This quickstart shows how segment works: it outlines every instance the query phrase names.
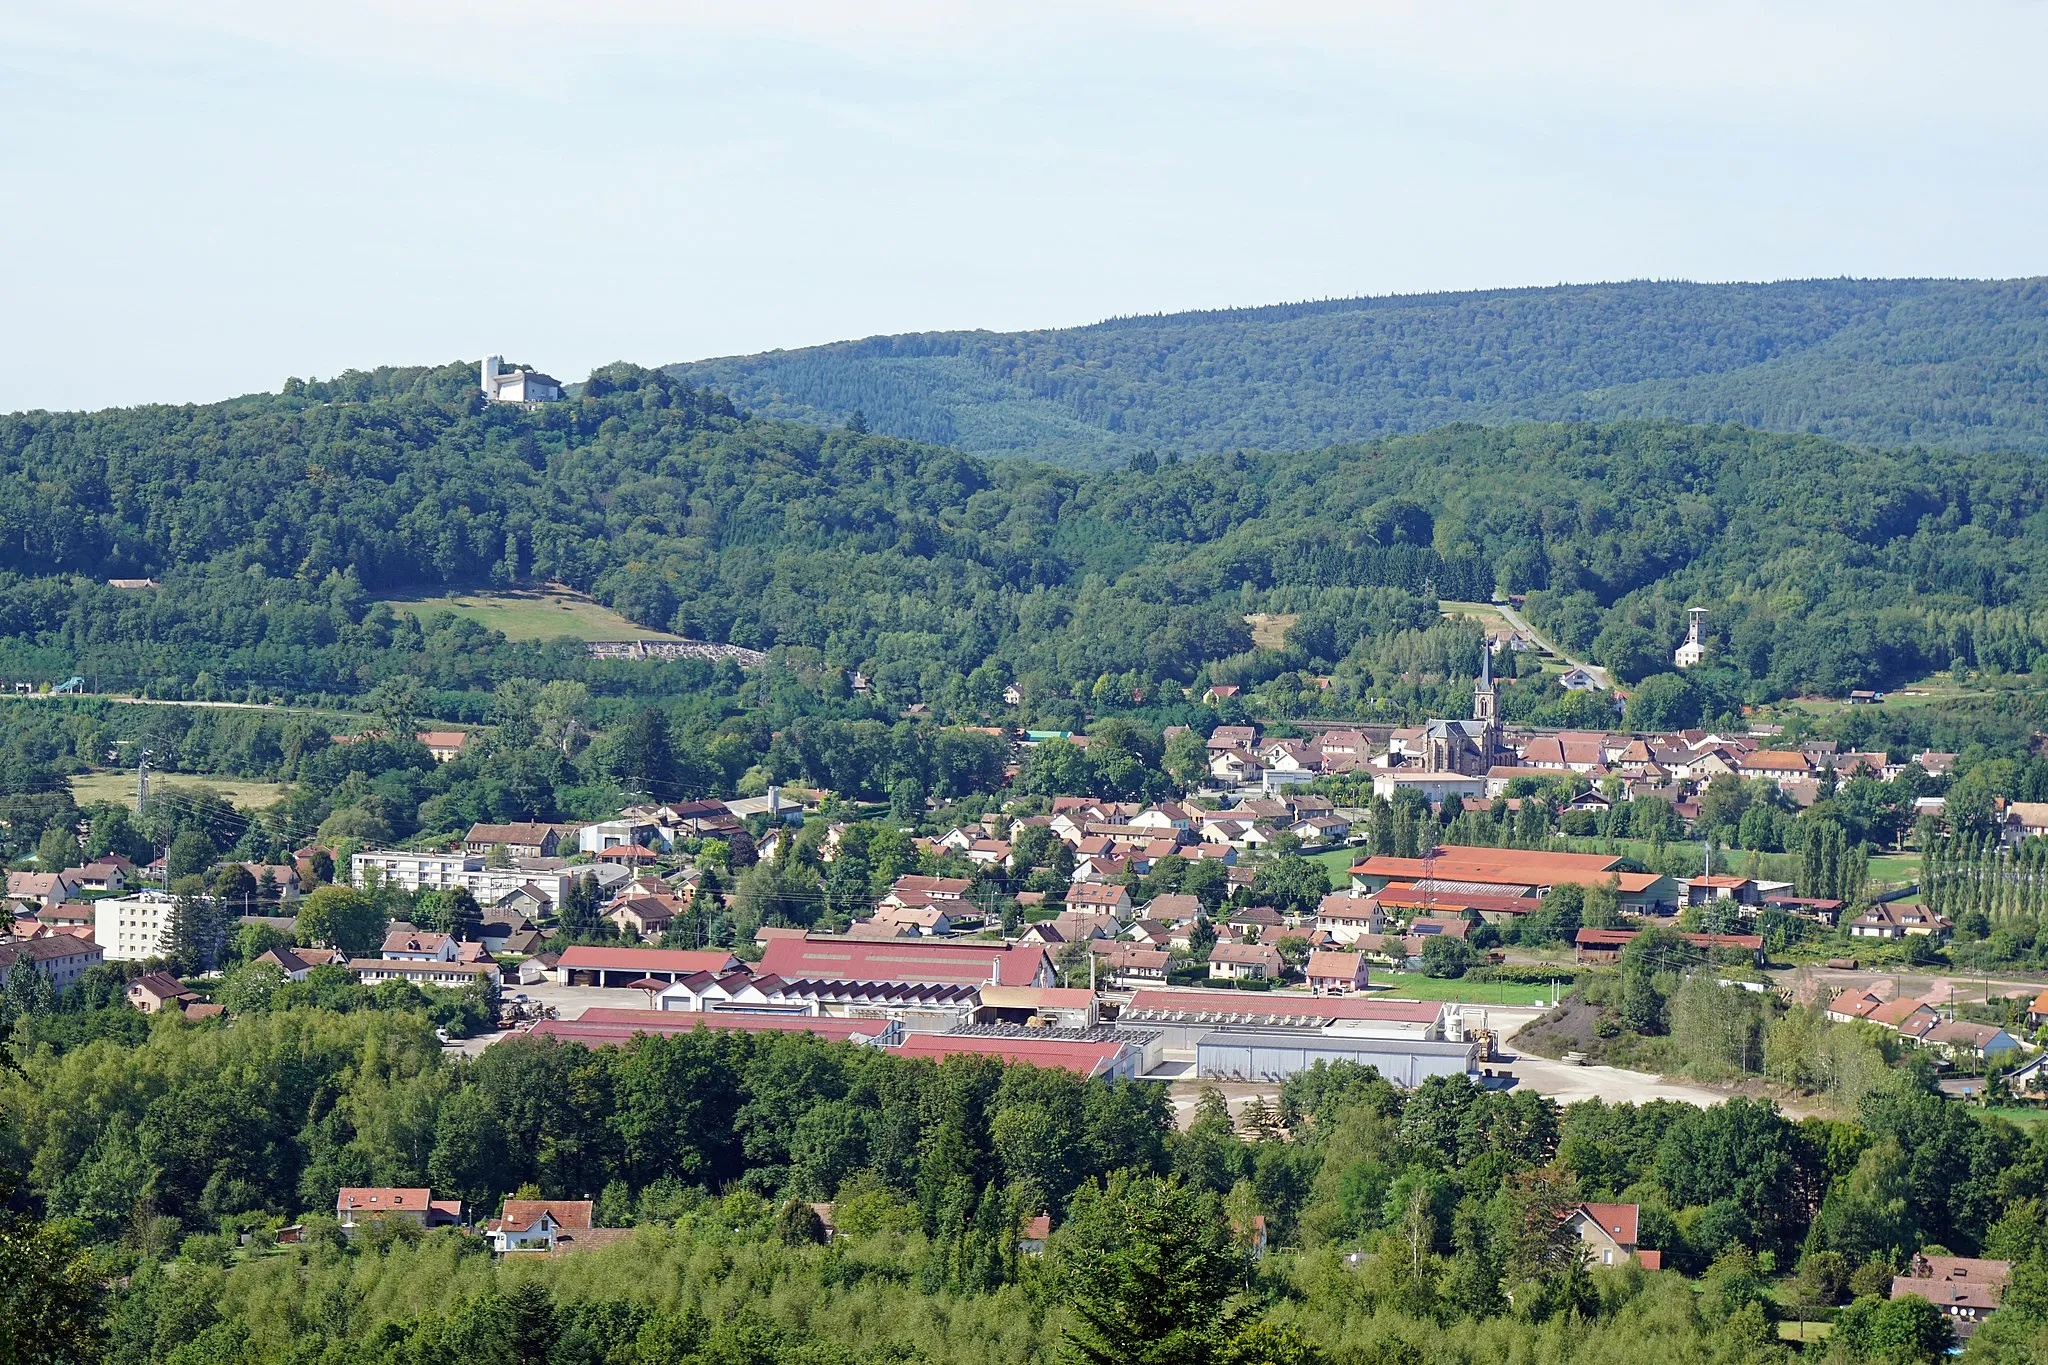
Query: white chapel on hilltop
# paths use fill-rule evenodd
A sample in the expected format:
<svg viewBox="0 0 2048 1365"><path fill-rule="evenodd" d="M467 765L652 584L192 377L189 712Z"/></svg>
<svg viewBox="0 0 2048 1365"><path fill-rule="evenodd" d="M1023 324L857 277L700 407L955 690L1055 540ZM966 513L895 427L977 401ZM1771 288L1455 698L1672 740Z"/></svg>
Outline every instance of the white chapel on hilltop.
<svg viewBox="0 0 2048 1365"><path fill-rule="evenodd" d="M484 395L488 400L519 403L553 402L562 399L562 389L559 381L541 372L526 369L504 370L502 357L493 354L482 361L480 386Z"/></svg>

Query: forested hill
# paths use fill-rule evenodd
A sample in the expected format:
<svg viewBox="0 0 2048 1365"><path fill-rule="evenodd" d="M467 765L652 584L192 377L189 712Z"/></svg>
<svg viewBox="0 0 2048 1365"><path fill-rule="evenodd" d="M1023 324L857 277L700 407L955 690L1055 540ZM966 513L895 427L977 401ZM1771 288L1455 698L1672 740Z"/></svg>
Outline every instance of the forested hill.
<svg viewBox="0 0 2048 1365"><path fill-rule="evenodd" d="M723 396L625 365L598 371L576 399L530 410L481 402L466 362L434 370L381 371L210 406L0 417L0 678L91 674L107 684L268 689L346 695L402 671L438 688L487 691L503 675L557 676L590 666L581 648L507 647L473 624L422 627L374 601L399 589L560 581L593 594L640 624L756 648L804 647L813 663L866 672L889 703L957 698L967 677L1031 680L1036 695L1070 697L1103 674L1191 681L1226 666L1245 676L1248 612L1305 614L1285 667L1408 669L1398 638L1434 621L1434 598L1527 592L1533 617L1630 680L1666 666L1688 604L1708 605L1726 698L1887 684L1954 660L2023 671L2048 652L2048 465L2006 456L1856 449L1813 437L1647 423L1474 426L1312 452L1212 455L1087 476L1029 460L981 460L936 446L741 416ZM157 577L156 591L119 591L107 578ZM620 664L590 681L629 687Z"/></svg>
<svg viewBox="0 0 2048 1365"><path fill-rule="evenodd" d="M1085 468L1117 463L1143 449L1193 454L1232 448L1305 449L1466 421L1656 419L1737 424L1873 444L2048 452L2048 279L2009 281L1835 280L1723 285L1645 282L1358 299L1120 319L1057 331L916 333L673 366L672 372L764 414L831 426L860 410L871 429L984 454L1025 454Z"/></svg>

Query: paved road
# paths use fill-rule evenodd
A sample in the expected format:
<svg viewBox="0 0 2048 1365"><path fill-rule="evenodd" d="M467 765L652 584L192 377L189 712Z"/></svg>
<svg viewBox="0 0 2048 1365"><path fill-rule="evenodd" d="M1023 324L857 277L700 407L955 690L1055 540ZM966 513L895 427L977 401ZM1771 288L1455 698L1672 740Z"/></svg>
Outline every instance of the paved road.
<svg viewBox="0 0 2048 1365"><path fill-rule="evenodd" d="M1514 627L1529 635L1539 646L1576 667L1581 668L1592 674L1603 690L1613 688L1612 679L1605 668L1571 656L1542 635L1511 605L1503 603L1493 603L1494 608Z"/></svg>

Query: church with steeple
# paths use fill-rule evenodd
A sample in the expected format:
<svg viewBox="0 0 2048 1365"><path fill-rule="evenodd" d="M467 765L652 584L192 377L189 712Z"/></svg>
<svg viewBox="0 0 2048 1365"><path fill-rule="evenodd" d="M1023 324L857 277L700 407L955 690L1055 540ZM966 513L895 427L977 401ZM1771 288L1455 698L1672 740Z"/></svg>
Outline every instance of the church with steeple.
<svg viewBox="0 0 2048 1365"><path fill-rule="evenodd" d="M1491 675L1491 650L1482 642L1482 670L1475 688L1471 721L1433 720L1426 723L1423 739L1423 771L1431 773L1452 773L1470 776L1484 776L1491 767L1509 760L1503 745L1497 710L1498 696Z"/></svg>

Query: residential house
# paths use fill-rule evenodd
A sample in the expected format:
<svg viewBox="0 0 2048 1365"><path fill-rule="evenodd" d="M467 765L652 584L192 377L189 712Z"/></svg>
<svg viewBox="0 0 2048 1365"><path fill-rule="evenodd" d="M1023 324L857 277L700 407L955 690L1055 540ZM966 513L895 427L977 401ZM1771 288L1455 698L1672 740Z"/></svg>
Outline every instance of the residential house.
<svg viewBox="0 0 2048 1365"><path fill-rule="evenodd" d="M1143 909L1148 917L1172 926L1191 923L1202 915L1202 903L1196 895L1183 893L1165 893L1154 897Z"/></svg>
<svg viewBox="0 0 2048 1365"><path fill-rule="evenodd" d="M1074 884L1069 887L1064 898L1070 911L1088 911L1113 916L1119 924L1130 916L1133 906L1127 887L1117 885L1091 882Z"/></svg>
<svg viewBox="0 0 2048 1365"><path fill-rule="evenodd" d="M507 1198L500 1216L485 1223L484 1230L494 1252L554 1252L574 1249L579 1242L588 1243L593 1229L593 1200L533 1200Z"/></svg>
<svg viewBox="0 0 2048 1365"><path fill-rule="evenodd" d="M1896 1299L1906 1294L1928 1300L1944 1313L1958 1339L1968 1339L1982 1321L1998 1308L2012 1269L2008 1261L1935 1255L1916 1253L1906 1275L1894 1276L1889 1297Z"/></svg>
<svg viewBox="0 0 2048 1365"><path fill-rule="evenodd" d="M1176 803L1162 803L1148 807L1131 818L1130 824L1143 828L1184 832L1192 830L1196 822L1195 813Z"/></svg>
<svg viewBox="0 0 2048 1365"><path fill-rule="evenodd" d="M1059 934L1062 941L1070 943L1119 937L1123 920L1115 913L1085 909L1071 909L1058 915L1051 923L1051 927Z"/></svg>
<svg viewBox="0 0 2048 1365"><path fill-rule="evenodd" d="M362 1187L343 1187L337 1194L336 1217L345 1236L353 1237L360 1229L382 1219L404 1219L425 1228L458 1225L462 1222L462 1205L460 1200L435 1200L428 1188Z"/></svg>
<svg viewBox="0 0 2048 1365"><path fill-rule="evenodd" d="M1936 1024L1924 1034L1922 1042L1951 1059L1964 1058L1980 1061L1992 1060L2021 1050L2022 1044L2005 1030L1994 1026L1964 1021L1949 1021Z"/></svg>
<svg viewBox="0 0 2048 1365"><path fill-rule="evenodd" d="M913 894L924 897L925 901L919 903L949 902L956 912L967 909L964 902L973 885L971 879L905 875L895 881L884 901L905 904L904 896Z"/></svg>
<svg viewBox="0 0 2048 1365"><path fill-rule="evenodd" d="M1211 951L1208 975L1213 979L1256 979L1269 980L1278 978L1285 968L1277 948L1269 944L1226 943L1218 942Z"/></svg>
<svg viewBox="0 0 2048 1365"><path fill-rule="evenodd" d="M1736 772L1740 777L1769 780L1781 786L1815 776L1818 770L1810 757L1800 750L1760 750L1738 756L1736 760Z"/></svg>
<svg viewBox="0 0 2048 1365"><path fill-rule="evenodd" d="M61 874L72 886L74 894L81 892L120 893L128 887L126 872L120 862L96 861L76 868L67 869Z"/></svg>
<svg viewBox="0 0 2048 1365"><path fill-rule="evenodd" d="M1917 1042L1941 1022L1940 1015L1923 1000L1910 998L1882 1002L1862 1017L1867 1021L1892 1030Z"/></svg>
<svg viewBox="0 0 2048 1365"><path fill-rule="evenodd" d="M1323 994L1345 994L1366 989L1369 981L1367 964L1363 955L1355 951L1327 950L1312 952L1306 965L1305 975L1310 989Z"/></svg>
<svg viewBox="0 0 2048 1365"><path fill-rule="evenodd" d="M528 823L494 824L477 823L464 836L464 852L471 854L489 855L494 849L502 847L506 854L513 858L551 858L557 855L563 827L554 824Z"/></svg>
<svg viewBox="0 0 2048 1365"><path fill-rule="evenodd" d="M954 927L952 915L962 913L963 905L958 902L935 902L911 892L901 897L901 903L893 904L886 902L879 904L871 918L876 923L930 937L942 937L951 933Z"/></svg>
<svg viewBox="0 0 2048 1365"><path fill-rule="evenodd" d="M1947 938L1950 922L1921 904L1879 903L1871 906L1862 914L1850 921L1850 936L1884 939L1899 939L1909 936L1929 936L1939 940Z"/></svg>
<svg viewBox="0 0 2048 1365"><path fill-rule="evenodd" d="M2048 1023L2048 990L2044 990L2032 1000L2028 1008L2026 1018L2029 1027L2037 1029Z"/></svg>
<svg viewBox="0 0 2048 1365"><path fill-rule="evenodd" d="M1251 725L1223 725L1215 728L1206 739L1206 747L1211 753L1232 749L1248 751L1255 749L1258 742L1258 727Z"/></svg>
<svg viewBox="0 0 2048 1365"><path fill-rule="evenodd" d="M2024 802L2014 801L2006 803L2000 822L2001 833L2007 844L2015 847L2029 838L2048 836L2048 802Z"/></svg>
<svg viewBox="0 0 2048 1365"><path fill-rule="evenodd" d="M1228 914L1227 925L1237 932L1270 942L1275 941L1288 926L1286 918L1271 906L1260 905L1243 908Z"/></svg>
<svg viewBox="0 0 2048 1365"><path fill-rule="evenodd" d="M1375 898L1347 892L1334 892L1325 896L1319 904L1314 924L1315 928L1328 932L1337 943L1350 943L1360 936L1384 933L1385 918Z"/></svg>
<svg viewBox="0 0 2048 1365"><path fill-rule="evenodd" d="M67 874L62 872L8 872L6 880L6 895L8 899L32 901L43 907L51 907L74 897L79 888L67 879Z"/></svg>
<svg viewBox="0 0 2048 1365"><path fill-rule="evenodd" d="M555 914L556 904L552 896L537 884L529 881L507 892L489 907L493 918L518 926L519 922L550 918Z"/></svg>
<svg viewBox="0 0 2048 1365"><path fill-rule="evenodd" d="M1103 984L1120 989L1133 989L1166 984L1171 955L1166 951L1114 940L1095 940L1088 945L1094 955L1097 968L1105 977Z"/></svg>
<svg viewBox="0 0 2048 1365"><path fill-rule="evenodd" d="M1245 750L1234 749L1212 750L1209 756L1208 768L1211 778L1217 782L1235 786L1245 786L1258 782L1267 769L1267 765L1255 755Z"/></svg>
<svg viewBox="0 0 2048 1365"><path fill-rule="evenodd" d="M1601 1266L1615 1266L1634 1256L1649 1269L1661 1269L1661 1252L1639 1250L1639 1206L1634 1204L1606 1204L1586 1203L1578 1206L1565 1215L1565 1220L1586 1247L1592 1260Z"/></svg>
<svg viewBox="0 0 2048 1365"><path fill-rule="evenodd" d="M624 933L648 942L657 939L671 926L683 907L675 897L664 894L637 894L620 898L606 912L604 918Z"/></svg>
<svg viewBox="0 0 2048 1365"><path fill-rule="evenodd" d="M278 967L288 980L295 982L304 981L313 968L328 965L346 965L347 958L338 950L330 948L302 947L283 947L269 950L254 960Z"/></svg>
<svg viewBox="0 0 2048 1365"><path fill-rule="evenodd" d="M145 1014L155 1014L168 1009L174 1012L181 1012L186 1004L198 1000L198 995L183 986L177 978L165 972L150 972L130 982L126 991L126 998L133 1007Z"/></svg>
<svg viewBox="0 0 2048 1365"><path fill-rule="evenodd" d="M450 935L402 928L389 933L383 943L380 954L381 958L392 961L455 962L460 954L460 943Z"/></svg>
<svg viewBox="0 0 2048 1365"><path fill-rule="evenodd" d="M469 738L467 733L459 731L421 731L416 734L417 741L425 747L438 764L451 761L460 755Z"/></svg>
<svg viewBox="0 0 2048 1365"><path fill-rule="evenodd" d="M1339 844L1350 837L1351 825L1347 819L1333 815L1318 815L1299 819L1285 828L1305 844Z"/></svg>
<svg viewBox="0 0 2048 1365"><path fill-rule="evenodd" d="M1026 1221L1021 1229L1017 1249L1020 1254L1030 1256L1042 1255L1051 1234L1050 1215L1040 1214Z"/></svg>

